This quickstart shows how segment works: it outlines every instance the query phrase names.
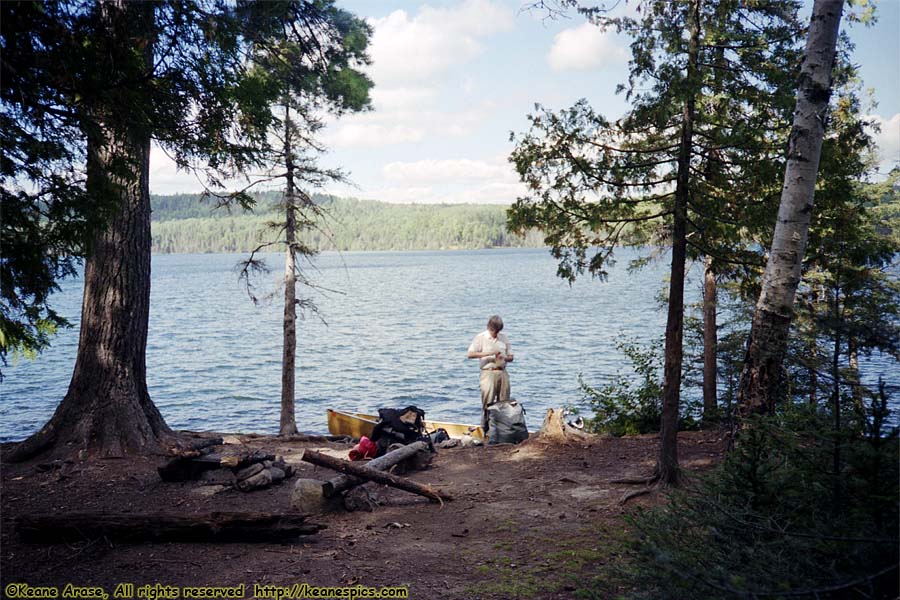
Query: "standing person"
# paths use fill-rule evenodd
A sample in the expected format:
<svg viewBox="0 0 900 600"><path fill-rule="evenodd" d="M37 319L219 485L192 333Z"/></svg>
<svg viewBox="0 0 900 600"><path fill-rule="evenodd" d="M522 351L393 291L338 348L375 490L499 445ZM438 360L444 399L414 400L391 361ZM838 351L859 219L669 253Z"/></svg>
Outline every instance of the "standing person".
<svg viewBox="0 0 900 600"><path fill-rule="evenodd" d="M486 330L475 336L468 349L467 358L472 359L480 359L480 384L482 403L482 428L486 437L488 433L487 408L497 402L510 401L510 385L506 365L513 361L514 357L507 336L501 333L504 325L502 320L499 316L495 315L489 318Z"/></svg>

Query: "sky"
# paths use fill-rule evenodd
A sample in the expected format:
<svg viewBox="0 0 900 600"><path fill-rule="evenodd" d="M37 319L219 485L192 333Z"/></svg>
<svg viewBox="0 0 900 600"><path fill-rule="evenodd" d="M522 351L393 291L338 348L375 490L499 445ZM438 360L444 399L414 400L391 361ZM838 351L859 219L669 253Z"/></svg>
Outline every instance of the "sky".
<svg viewBox="0 0 900 600"><path fill-rule="evenodd" d="M628 38L599 30L574 13L561 19L547 19L545 13L522 10L526 0L432 0L428 1L336 0L339 6L367 20L375 29L370 45L371 66L366 69L375 84L372 94L373 110L330 121L320 138L330 150L322 159L322 165L347 170L353 185L333 185L324 191L338 195L401 203L510 203L525 191L508 160L511 132L522 133L527 129L527 114L534 112L536 103L557 110L586 97L595 110L613 119L628 109L624 96L615 94L617 84L627 81ZM869 27L843 19L842 27L856 47L852 59L859 65L864 87L871 90L872 105L864 110L883 130L877 135L882 171L900 162L900 0L882 0L877 4L878 23ZM203 191L194 175L182 172L156 147L152 148L150 192L160 194ZM620 1L613 14L634 10L634 2ZM813 2L807 0L804 11L808 18Z"/></svg>

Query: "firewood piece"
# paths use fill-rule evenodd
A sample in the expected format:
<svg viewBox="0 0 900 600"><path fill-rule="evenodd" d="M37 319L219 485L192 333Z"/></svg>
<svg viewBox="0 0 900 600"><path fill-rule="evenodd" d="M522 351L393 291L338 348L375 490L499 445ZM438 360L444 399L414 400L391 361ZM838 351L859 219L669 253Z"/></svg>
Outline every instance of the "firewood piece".
<svg viewBox="0 0 900 600"><path fill-rule="evenodd" d="M177 456L196 456L200 455L201 451L224 443L223 438L218 437L216 438L212 438L200 440L195 442L176 446L170 449L170 454Z"/></svg>
<svg viewBox="0 0 900 600"><path fill-rule="evenodd" d="M251 477L237 482L238 489L244 492L248 492L267 487L273 483L273 479L271 474L268 469L262 469Z"/></svg>
<svg viewBox="0 0 900 600"><path fill-rule="evenodd" d="M260 450L257 450L252 453L232 456L223 456L220 460L222 466L234 469L242 468L251 464L274 460L275 456L264 452Z"/></svg>
<svg viewBox="0 0 900 600"><path fill-rule="evenodd" d="M372 481L400 489L426 497L435 502L448 501L452 499L449 495L426 485L420 484L404 478L366 466L360 466L348 461L339 459L311 450L305 450L302 456L303 461L319 466L328 468L363 479Z"/></svg>
<svg viewBox="0 0 900 600"><path fill-rule="evenodd" d="M238 470L235 474L235 476L238 481L242 481L256 475L264 469L263 463L254 463L242 469Z"/></svg>
<svg viewBox="0 0 900 600"><path fill-rule="evenodd" d="M267 469L272 479L273 483L276 483L285 479L285 471L275 466L272 466Z"/></svg>
<svg viewBox="0 0 900 600"><path fill-rule="evenodd" d="M200 483L207 486L212 485L233 486L236 482L235 475L230 470L222 469L204 471L199 478Z"/></svg>
<svg viewBox="0 0 900 600"><path fill-rule="evenodd" d="M275 459L274 455L265 453L261 451L239 455L229 455L225 456L214 453L210 453L197 456L177 456L164 465L158 468L159 475L163 481L170 482L188 481L196 479L205 471L225 467L235 469L240 469L252 464Z"/></svg>
<svg viewBox="0 0 900 600"><path fill-rule="evenodd" d="M58 543L105 537L111 540L134 543L151 541L162 542L272 542L316 533L325 526L305 522L305 516L290 513L218 512L194 515L157 513L135 514L79 513L24 515L16 519L16 530L23 541L35 543Z"/></svg>
<svg viewBox="0 0 900 600"><path fill-rule="evenodd" d="M212 458L215 455L205 455L203 456L179 456L172 459L162 466L158 467L158 472L162 481L171 482L187 481L199 478L203 472L221 467L218 457Z"/></svg>
<svg viewBox="0 0 900 600"><path fill-rule="evenodd" d="M385 471L391 467L414 456L420 452L428 452L428 446L426 442L420 441L402 447L396 450L389 452L382 456L371 460L365 465L371 469ZM366 480L347 475L342 475L323 482L323 493L325 497L332 497L347 489L363 484Z"/></svg>

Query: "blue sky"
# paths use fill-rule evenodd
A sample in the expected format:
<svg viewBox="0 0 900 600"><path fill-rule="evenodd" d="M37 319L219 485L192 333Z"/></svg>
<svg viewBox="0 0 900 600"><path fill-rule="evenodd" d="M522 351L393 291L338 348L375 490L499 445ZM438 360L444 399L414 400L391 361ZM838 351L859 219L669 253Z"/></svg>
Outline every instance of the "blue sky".
<svg viewBox="0 0 900 600"><path fill-rule="evenodd" d="M523 131L536 102L558 110L584 97L602 114L616 118L628 109L623 96L614 94L616 85L627 79L628 40L611 32L603 33L577 15L552 21L536 13L522 12L523 0L384 1L378 0L338 0L339 5L366 19L375 27L371 46L374 111L331 122L321 136L330 150L322 164L347 169L356 187L334 186L328 192L393 202L443 202L511 203L522 190L506 157L512 148L508 134ZM871 88L877 106L866 112L883 127L878 139L884 167L900 160L900 0L882 0L878 5L878 22L870 28L844 20L842 27L856 44L855 56L865 87ZM156 149L151 162L151 192L160 193L200 191L194 176L181 173ZM633 10L633 2L620 2L617 12Z"/></svg>

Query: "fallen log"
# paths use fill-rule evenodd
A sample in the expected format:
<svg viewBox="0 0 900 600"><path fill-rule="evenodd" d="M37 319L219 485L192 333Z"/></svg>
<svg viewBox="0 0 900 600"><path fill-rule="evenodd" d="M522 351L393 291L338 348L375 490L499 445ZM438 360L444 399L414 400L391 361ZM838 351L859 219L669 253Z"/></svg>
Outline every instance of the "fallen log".
<svg viewBox="0 0 900 600"><path fill-rule="evenodd" d="M279 435L278 437L279 441L291 441L317 443L333 442L344 443L351 443L354 439L350 436L346 435L321 435L297 433L283 436Z"/></svg>
<svg viewBox="0 0 900 600"><path fill-rule="evenodd" d="M373 459L366 464L368 468L380 471L386 471L395 465L413 457L419 452L425 452L429 449L427 443L423 441L418 441L389 452L380 457ZM343 491L365 483L366 480L348 475L341 475L324 482L322 487L323 495L327 498L333 497Z"/></svg>
<svg viewBox="0 0 900 600"><path fill-rule="evenodd" d="M35 543L60 543L105 537L110 540L133 543L153 541L166 542L273 542L316 533L326 527L318 524L306 523L303 515L288 514L242 512L215 512L206 514L192 515L157 513L135 514L79 513L66 513L50 515L24 515L17 518L15 528L23 541Z"/></svg>
<svg viewBox="0 0 900 600"><path fill-rule="evenodd" d="M200 440L192 443L188 443L174 446L170 450L170 454L174 456L198 456L203 453L201 451L224 443L223 438L219 437L215 438L212 438Z"/></svg>
<svg viewBox="0 0 900 600"><path fill-rule="evenodd" d="M366 480L372 481L400 489L426 497L436 502L449 501L453 498L445 493L426 485L416 483L408 479L397 476L387 472L377 470L370 467L357 465L349 461L339 459L307 449L303 454L301 459L306 462L331 469Z"/></svg>

